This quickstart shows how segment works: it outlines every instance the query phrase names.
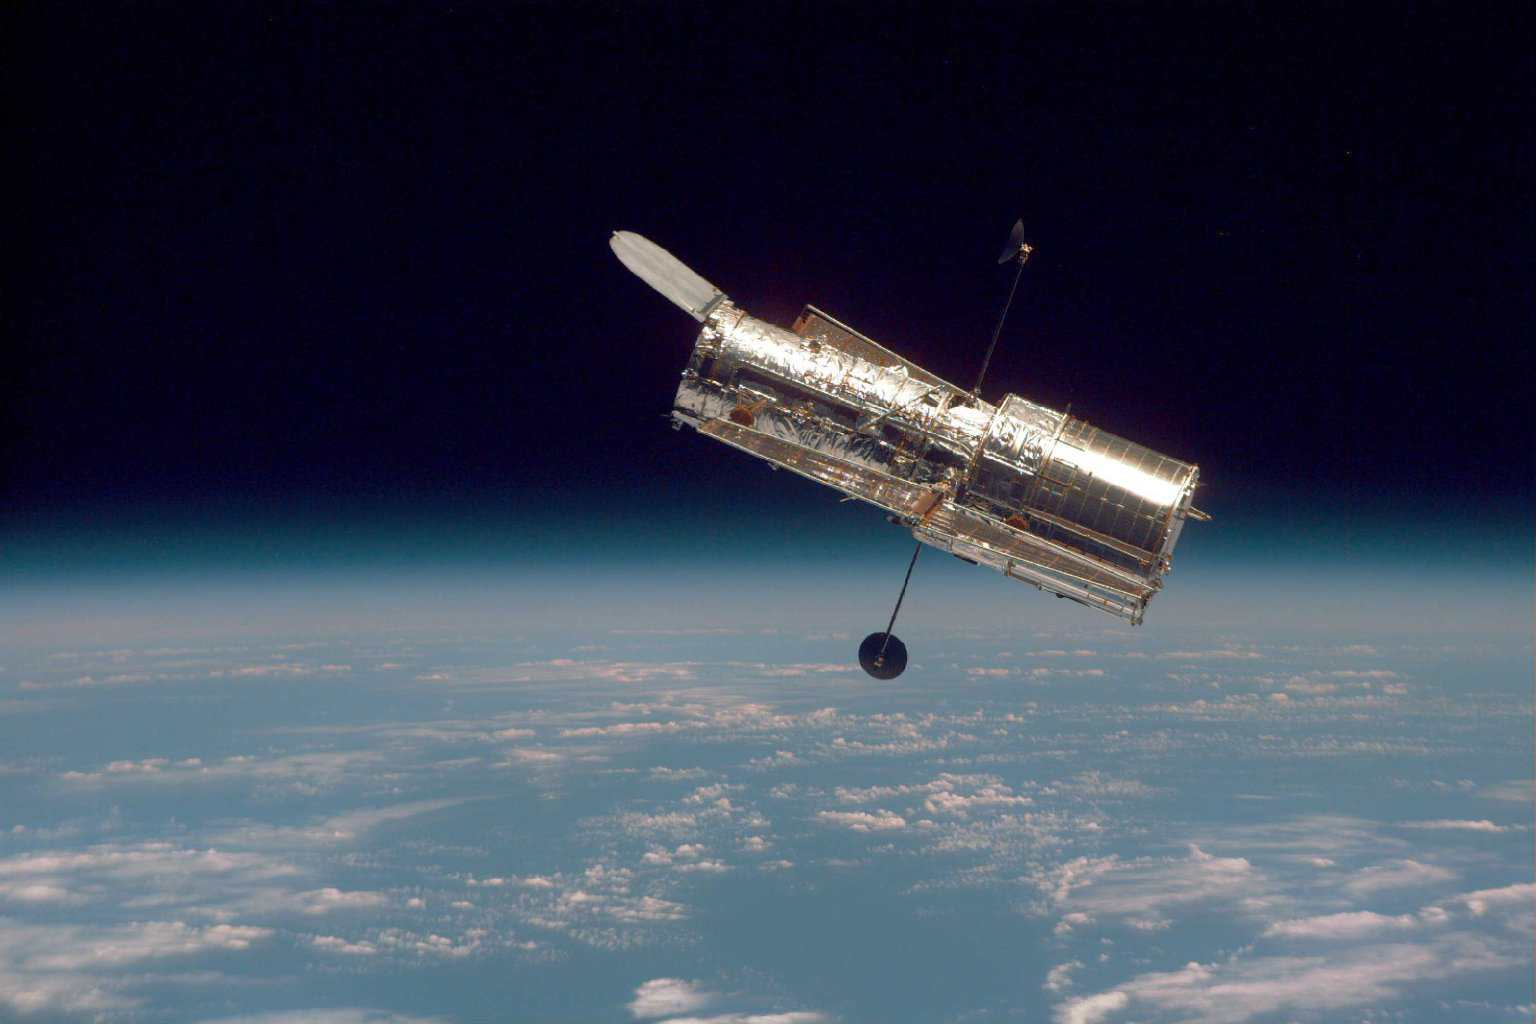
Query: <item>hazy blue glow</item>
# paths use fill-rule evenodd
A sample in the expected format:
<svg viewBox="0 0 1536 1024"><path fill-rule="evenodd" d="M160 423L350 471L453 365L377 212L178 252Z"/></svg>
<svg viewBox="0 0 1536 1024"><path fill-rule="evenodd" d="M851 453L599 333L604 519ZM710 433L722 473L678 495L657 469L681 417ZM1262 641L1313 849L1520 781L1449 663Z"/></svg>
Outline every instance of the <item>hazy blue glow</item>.
<svg viewBox="0 0 1536 1024"><path fill-rule="evenodd" d="M777 560L726 538L708 563L630 555L560 565L561 548L522 564L406 557L257 564L236 557L142 569L17 574L0 611L0 1017L188 1021L297 1010L355 1020L641 1020L797 1011L818 1020L1353 1021L1367 1019L1531 1020L1532 594L1528 567L1476 559L1439 567L1369 558L1350 568L1216 557L1195 533L1141 630L944 557L921 560L899 627L914 661L900 681L874 684L852 665L857 638L885 622L907 546L890 528L837 558Z"/></svg>

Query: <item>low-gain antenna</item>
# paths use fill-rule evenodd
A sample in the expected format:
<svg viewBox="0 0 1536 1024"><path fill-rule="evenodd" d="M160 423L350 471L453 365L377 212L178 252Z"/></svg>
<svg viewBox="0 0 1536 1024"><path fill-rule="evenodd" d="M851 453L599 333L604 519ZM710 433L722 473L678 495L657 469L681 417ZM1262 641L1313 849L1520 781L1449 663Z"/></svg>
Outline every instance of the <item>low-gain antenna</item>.
<svg viewBox="0 0 1536 1024"><path fill-rule="evenodd" d="M976 382L971 391L972 397L979 397L980 388L985 377L994 351L1013 301L1023 269L1033 249L1025 242L1023 221L1019 218L1011 231L1008 244L998 259L1000 265L1016 259L1018 266L1007 299L992 337Z"/></svg>
<svg viewBox="0 0 1536 1024"><path fill-rule="evenodd" d="M865 672L876 679L885 680L894 679L904 671L907 663L907 652L904 644L892 632L922 546L922 540L918 540L886 631L869 634L862 642L859 651L859 661ZM1033 248L1024 241L1024 225L1020 218L1012 228L1007 246L997 261L999 265L1015 259L1018 265L1009 293L990 343L975 385L971 392L972 398L979 398L979 391L1016 292L1023 268Z"/></svg>
<svg viewBox="0 0 1536 1024"><path fill-rule="evenodd" d="M880 681L894 679L904 671L907 663L907 651L902 641L891 633L910 581L915 564L922 549L922 543L920 539L916 544L905 578L886 631L869 634L862 642L859 651L859 663L866 673Z"/></svg>

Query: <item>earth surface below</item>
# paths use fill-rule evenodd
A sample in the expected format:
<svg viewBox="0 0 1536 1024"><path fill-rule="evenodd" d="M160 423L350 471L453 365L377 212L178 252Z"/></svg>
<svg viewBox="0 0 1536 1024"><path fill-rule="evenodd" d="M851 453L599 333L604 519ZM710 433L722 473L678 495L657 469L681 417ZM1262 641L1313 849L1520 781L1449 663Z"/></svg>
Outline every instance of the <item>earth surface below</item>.
<svg viewBox="0 0 1536 1024"><path fill-rule="evenodd" d="M891 683L864 677L853 652L870 623L818 611L819 625L617 626L576 615L560 626L511 601L471 626L400 616L362 628L234 615L136 637L132 593L85 623L13 602L0 674L0 1017L23 1020L478 1021L1021 1021L1092 1022L1523 1021L1532 1020L1532 664L1529 632L1480 637L1432 620L1394 631L1354 626L1254 629L1182 623L1131 630L1094 615L1058 615L1041 628L909 623L910 668Z"/></svg>

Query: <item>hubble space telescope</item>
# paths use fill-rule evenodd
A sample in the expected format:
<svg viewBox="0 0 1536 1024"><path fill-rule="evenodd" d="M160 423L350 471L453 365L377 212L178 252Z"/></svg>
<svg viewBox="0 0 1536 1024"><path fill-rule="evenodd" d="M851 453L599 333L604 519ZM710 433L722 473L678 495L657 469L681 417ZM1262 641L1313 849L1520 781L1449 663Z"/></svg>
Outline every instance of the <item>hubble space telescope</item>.
<svg viewBox="0 0 1536 1024"><path fill-rule="evenodd" d="M1192 504L1199 469L1012 394L993 404L980 399L980 386L1031 250L1019 223L998 263L1016 262L1013 284L974 388L965 391L901 357L814 306L807 306L789 330L755 319L657 244L629 231L614 232L610 246L626 267L702 324L673 403L673 427L685 426L885 510L888 519L910 529L917 541L902 589L903 598L923 544L1138 625L1170 566L1171 554L1187 518L1208 519ZM902 601L899 596L887 630L867 636L860 648L860 665L875 678L893 679L906 667L906 648L891 632Z"/></svg>

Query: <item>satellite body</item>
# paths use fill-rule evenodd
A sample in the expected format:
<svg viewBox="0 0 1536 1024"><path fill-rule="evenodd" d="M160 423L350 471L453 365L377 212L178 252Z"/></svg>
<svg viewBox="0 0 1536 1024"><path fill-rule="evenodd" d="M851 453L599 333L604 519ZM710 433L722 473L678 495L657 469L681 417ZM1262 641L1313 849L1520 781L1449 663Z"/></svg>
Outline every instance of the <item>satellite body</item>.
<svg viewBox="0 0 1536 1024"><path fill-rule="evenodd" d="M622 262L703 324L674 400L673 421L883 509L921 542L1137 624L1170 565L1171 552L1187 517L1204 515L1191 507L1198 468L1102 431L1070 416L1009 394L996 406L918 367L817 309L808 305L789 331L752 317L660 248L637 235L618 231L611 244Z"/></svg>

